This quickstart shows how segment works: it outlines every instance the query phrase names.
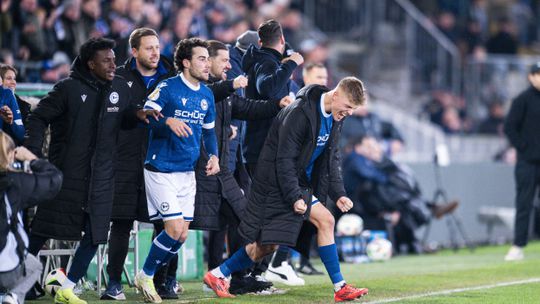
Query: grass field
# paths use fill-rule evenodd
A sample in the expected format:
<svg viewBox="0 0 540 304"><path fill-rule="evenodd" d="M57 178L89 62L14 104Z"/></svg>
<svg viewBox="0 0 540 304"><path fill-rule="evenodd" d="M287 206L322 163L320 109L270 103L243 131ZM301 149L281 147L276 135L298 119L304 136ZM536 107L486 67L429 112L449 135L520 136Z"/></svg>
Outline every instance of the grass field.
<svg viewBox="0 0 540 304"><path fill-rule="evenodd" d="M462 248L459 252L443 251L433 255L413 256L401 256L384 263L358 264L342 264L342 271L347 281L357 286L369 288L370 294L356 302L366 303L518 303L540 303L540 242L532 242L525 250L525 260L518 262L504 262L503 257L509 246L486 247L478 248L473 252ZM186 290L178 301L164 301L170 303L281 303L333 303L333 290L328 276L305 276L306 286L294 288L283 285L277 286L288 291L283 295L261 296L246 295L231 299L217 299L212 294L202 292L202 282L181 282ZM133 289L127 287L126 294L129 303L142 302L142 296L135 293ZM82 296L91 303L99 303L96 292L88 292ZM51 301L51 297L47 296L37 301L32 301L27 303L42 303ZM317 264L318 268L323 269L322 264Z"/></svg>

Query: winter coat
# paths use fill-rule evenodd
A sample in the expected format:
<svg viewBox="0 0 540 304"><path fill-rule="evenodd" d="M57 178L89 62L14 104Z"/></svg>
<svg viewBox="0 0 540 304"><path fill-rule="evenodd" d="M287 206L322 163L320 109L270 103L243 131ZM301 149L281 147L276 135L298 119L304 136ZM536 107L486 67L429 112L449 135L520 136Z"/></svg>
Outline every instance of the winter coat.
<svg viewBox="0 0 540 304"><path fill-rule="evenodd" d="M316 160L313 168L311 181L306 175L306 171L315 148L321 124L319 112L320 96L329 89L322 86L311 85L304 88L298 93L296 101L281 111L276 118L270 130L259 159L245 215L242 219L239 229L240 234L249 241L258 241L264 244L273 244L295 246L303 221L309 217L309 211L304 215L295 214L293 207L295 202L303 197L310 209L312 192L324 205L328 196L335 201L339 198L346 195L342 179L339 145L339 139L342 125L342 121L334 121L329 139L323 152Z"/></svg>
<svg viewBox="0 0 540 304"><path fill-rule="evenodd" d="M62 174L55 166L44 160L38 160L31 161L30 166L32 173L18 172L8 172L0 173L0 195L2 196L0 200L0 258L3 264L3 269L11 270L18 266L14 261L23 263L28 240L26 234L23 229L19 212L26 208L32 207L45 200L51 199L59 192L62 182ZM7 236L14 235L15 243L9 242ZM8 216L7 204L8 202L11 215L12 216ZM15 252L10 251L15 248Z"/></svg>
<svg viewBox="0 0 540 304"><path fill-rule="evenodd" d="M51 135L48 159L62 171L64 178L61 191L53 200L38 207L37 212L32 223L32 233L40 236L64 240L80 240L87 216L90 220L93 244L107 243L114 189L114 160L116 151L118 132L121 126L127 128L136 126L135 112L130 106L129 88L125 80L117 76L112 82L104 82L97 80L81 62L80 58L76 58L69 77L57 83L49 93L40 102L35 110L29 115L24 145L37 155L41 154L45 130L50 125Z"/></svg>
<svg viewBox="0 0 540 304"><path fill-rule="evenodd" d="M531 86L513 100L511 107L504 124L504 131L512 145L516 148L518 155L518 159L530 162L540 163L540 90Z"/></svg>
<svg viewBox="0 0 540 304"><path fill-rule="evenodd" d="M280 110L279 101L273 101L253 100L241 97L233 93L232 80L216 83L214 79L214 85L208 85L213 91L217 88L223 89L222 85L216 87L217 83L225 84L229 89L229 96L220 101L216 95L216 114L215 129L218 146L220 165L220 172L215 176L207 176L205 170L208 159L207 153L202 149L196 168L197 189L195 203L195 213L193 221L189 228L205 230L220 230L219 214L222 198L226 199L237 216L242 217L247 201L241 189L228 168L229 156L229 148L230 126L232 118L245 120L250 119L262 119L275 116Z"/></svg>
<svg viewBox="0 0 540 304"><path fill-rule="evenodd" d="M117 158L115 162L115 187L114 200L111 219L120 219L148 221L148 212L143 173L143 167L146 156L148 140L148 128L140 127L130 130L121 130L118 137L118 145ZM144 103L148 94L151 93L160 81L175 75L174 67L166 58L161 57L159 67L161 76L148 87L147 89L141 75L134 66L134 58L129 59L125 64L117 69L117 74L126 80L130 90L131 102L134 106Z"/></svg>
<svg viewBox="0 0 540 304"><path fill-rule="evenodd" d="M297 65L294 61L289 60L282 64L283 57L280 53L273 49L262 47L259 50L256 46L251 45L246 52L242 60L242 68L250 80L248 85L245 90L245 96L252 99L267 100L278 100L288 95L291 90L292 81L290 78ZM250 121L247 122L245 142L245 155L247 163L256 163L273 120L273 118L264 120Z"/></svg>

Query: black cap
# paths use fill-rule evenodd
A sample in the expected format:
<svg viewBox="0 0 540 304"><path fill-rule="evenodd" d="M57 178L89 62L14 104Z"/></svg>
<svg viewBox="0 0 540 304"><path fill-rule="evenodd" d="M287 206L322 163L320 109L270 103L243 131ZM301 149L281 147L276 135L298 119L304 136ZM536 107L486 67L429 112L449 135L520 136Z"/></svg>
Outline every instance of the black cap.
<svg viewBox="0 0 540 304"><path fill-rule="evenodd" d="M533 74L540 73L540 62L538 62L536 63L530 67L530 69L529 74Z"/></svg>

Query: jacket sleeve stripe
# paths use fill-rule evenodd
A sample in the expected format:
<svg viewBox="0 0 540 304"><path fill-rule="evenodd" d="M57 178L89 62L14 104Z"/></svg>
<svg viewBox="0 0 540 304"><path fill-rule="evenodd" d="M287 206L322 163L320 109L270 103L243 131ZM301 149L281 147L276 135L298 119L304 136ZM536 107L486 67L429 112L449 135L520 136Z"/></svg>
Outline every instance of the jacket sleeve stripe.
<svg viewBox="0 0 540 304"><path fill-rule="evenodd" d="M162 107L158 104L152 101L148 100L148 102L147 100L144 106L144 108L149 108L154 109L158 111L161 111L162 109Z"/></svg>

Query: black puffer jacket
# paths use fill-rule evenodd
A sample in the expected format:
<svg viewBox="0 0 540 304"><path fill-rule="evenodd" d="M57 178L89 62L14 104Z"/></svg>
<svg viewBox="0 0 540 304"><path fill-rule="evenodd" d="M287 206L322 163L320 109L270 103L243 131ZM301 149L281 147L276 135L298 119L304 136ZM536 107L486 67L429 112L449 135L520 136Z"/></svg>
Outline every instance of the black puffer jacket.
<svg viewBox="0 0 540 304"><path fill-rule="evenodd" d="M90 218L94 244L107 243L114 188L114 161L116 150L118 131L123 123L126 128L136 126L135 111L130 106L129 88L125 80L117 76L112 82L103 83L97 80L81 62L77 57L69 77L57 83L49 94L43 98L28 118L24 145L34 153L40 156L44 138L45 130L50 124L51 130L51 138L49 150L49 160L62 171L64 178L61 191L53 200L40 206L32 223L32 233L46 237L65 240L79 240L85 223L85 213Z"/></svg>
<svg viewBox="0 0 540 304"><path fill-rule="evenodd" d="M144 221L148 221L148 213L144 181L143 172L144 161L146 156L148 139L148 128L137 128L130 130L121 130L118 139L118 156L115 163L115 191L113 208L111 219L123 219ZM134 58L129 59L125 64L117 69L117 74L125 78L130 89L131 103L136 106L145 102L147 96L157 85L160 81L175 75L174 66L162 55L158 69L161 75L158 79L147 88L143 80L141 75L134 66Z"/></svg>
<svg viewBox="0 0 540 304"><path fill-rule="evenodd" d="M339 145L339 137L341 130L342 122L334 121L329 139L324 151L314 164L311 181L307 179L306 170L316 145L321 123L318 109L321 95L328 90L325 86L312 85L304 88L298 93L296 101L284 109L279 113L271 127L260 156L251 191L245 217L243 217L239 229L242 236L251 242L259 241L263 244L273 244L295 246L305 216L294 213L293 206L298 199L304 198L308 206L310 206L312 192L322 203L326 203L327 195L334 201L345 194L342 178Z"/></svg>
<svg viewBox="0 0 540 304"><path fill-rule="evenodd" d="M229 143L231 119L252 120L274 117L280 110L279 101L272 101L254 100L241 97L233 93L232 80L216 83L214 78L209 86L214 92L217 88L219 94L222 90L224 85L229 88L229 95L223 100L219 100L220 96L214 94L216 99L216 113L215 130L218 143L220 166L220 173L215 176L206 176L205 169L208 160L207 153L202 149L196 168L197 189L196 196L194 221L190 224L190 228L204 230L220 230L219 214L222 198L226 199L238 216L242 217L247 201L239 186L228 168L229 158Z"/></svg>

